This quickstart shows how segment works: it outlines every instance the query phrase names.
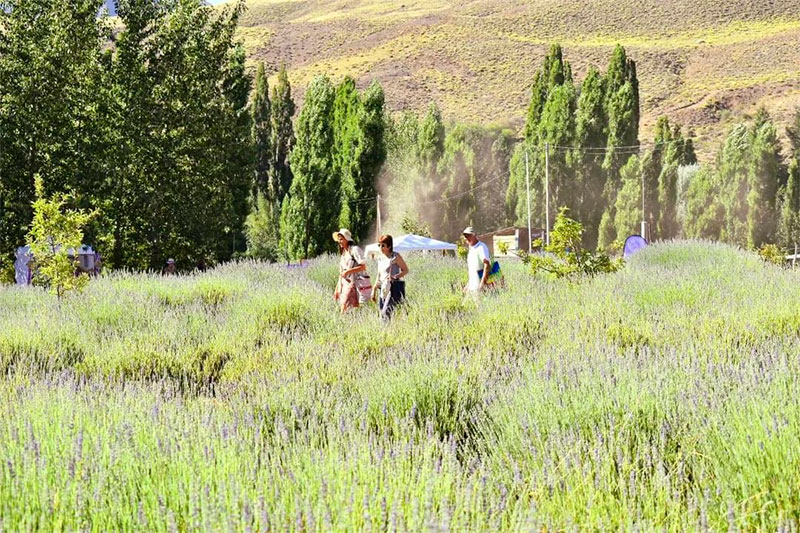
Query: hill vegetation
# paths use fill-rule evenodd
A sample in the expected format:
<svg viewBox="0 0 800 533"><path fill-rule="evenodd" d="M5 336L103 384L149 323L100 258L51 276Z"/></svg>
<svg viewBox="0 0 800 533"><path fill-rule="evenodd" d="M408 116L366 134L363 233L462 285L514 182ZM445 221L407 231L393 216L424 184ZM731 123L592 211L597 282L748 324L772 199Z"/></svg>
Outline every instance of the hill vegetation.
<svg viewBox="0 0 800 533"><path fill-rule="evenodd" d="M634 2L629 0L556 1L442 0L364 0L359 2L310 0L249 0L239 28L251 59L268 62L274 72L284 61L300 96L315 74L323 73L337 77L353 74L363 88L374 78L382 81L390 108L424 110L431 101L439 103L445 117L467 122L498 123L522 127L533 74L553 42L561 43L574 68L576 80L583 79L591 66L602 69L616 44L621 44L637 64L642 94L642 132L649 132L661 114L694 129L703 161L710 158L729 121L763 106L780 122L787 122L800 98L800 1L780 0L770 3L736 0L728 2L679 0Z"/></svg>

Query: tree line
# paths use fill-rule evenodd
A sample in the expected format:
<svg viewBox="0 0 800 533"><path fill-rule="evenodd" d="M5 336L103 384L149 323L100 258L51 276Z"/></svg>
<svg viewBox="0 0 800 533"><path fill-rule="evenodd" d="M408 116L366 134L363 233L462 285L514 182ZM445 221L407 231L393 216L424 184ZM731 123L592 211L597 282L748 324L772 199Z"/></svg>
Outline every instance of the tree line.
<svg viewBox="0 0 800 533"><path fill-rule="evenodd" d="M384 92L377 81L360 91L350 76L336 84L320 75L307 88L302 109L297 113L286 69L280 69L271 88L265 65L257 65L253 76L235 32L244 2L215 10L197 0L119 0L114 21L101 13L102 0L4 0L0 12L0 255L7 266L30 228L37 179L42 194L54 196L68 191L72 206L94 213L86 228L86 240L103 252L105 263L115 268L156 269L170 256L184 265L224 261L239 255L294 260L335 250L330 232L344 226L364 240L376 225L378 193L385 199L382 211L385 228L425 233L452 241L466 224L489 230L527 223L527 174L530 178L532 222L539 228L545 221L544 178L548 166L551 218L563 207L584 226L584 247L608 247L639 229L640 220L647 220L651 238L703 237L754 247L770 242L790 246L800 239L800 114L786 131L792 152L784 158L777 127L765 111L730 130L713 163L698 166L691 134L662 116L646 149L640 149L640 102L636 65L619 45L612 53L605 74L592 67L578 84L560 46L552 45L532 79L530 100L521 136L505 127L446 122L433 102L424 113L386 113Z"/></svg>
<svg viewBox="0 0 800 533"><path fill-rule="evenodd" d="M335 87L327 77L317 77L308 89L305 104L294 125L295 106L286 70L282 68L271 91L264 65L257 65L254 79L246 67L245 52L235 33L244 1L217 11L200 0L118 0L115 20L102 13L102 0L5 0L0 13L0 253L7 268L17 247L23 245L33 217L34 183L40 179L44 196L70 192L71 207L94 212L85 232L86 240L104 253L104 263L114 268L153 269L172 256L185 266L222 261L245 254L272 259L309 257L334 249L329 232L339 226L350 227L355 236L365 237L375 218L375 206L359 200L375 194L375 178L385 159L383 90L377 81L360 93L349 76Z"/></svg>
<svg viewBox="0 0 800 533"><path fill-rule="evenodd" d="M770 242L789 249L800 240L800 109L786 130L791 152L783 155L777 126L765 110L730 128L713 162L698 166L692 135L663 115L656 121L651 142L641 142L639 129L640 107L636 65L620 45L613 50L605 74L591 67L582 82L577 83L559 45L552 45L533 77L530 100L521 139L507 129L444 123L435 104L420 116L408 112L389 120L387 172L393 201L402 207L393 213L396 224L452 241L464 225L475 225L487 231L513 225L526 226L528 214L526 179L529 175L532 225L541 229L545 224L545 169L548 165L551 225L561 208L584 225L583 247L615 247L629 235L639 233L645 220L649 239L706 238L756 249Z"/></svg>

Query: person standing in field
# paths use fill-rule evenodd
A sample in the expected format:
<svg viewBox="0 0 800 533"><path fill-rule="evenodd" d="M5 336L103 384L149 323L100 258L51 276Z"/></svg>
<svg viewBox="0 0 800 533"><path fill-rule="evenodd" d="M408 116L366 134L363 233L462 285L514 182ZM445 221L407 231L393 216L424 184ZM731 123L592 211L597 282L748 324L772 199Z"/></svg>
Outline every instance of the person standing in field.
<svg viewBox="0 0 800 533"><path fill-rule="evenodd" d="M469 249L467 258L468 268L468 283L465 288L465 292L475 294L483 290L486 286L491 268L488 246L479 240L473 228L471 226L464 229L463 236L469 245Z"/></svg>
<svg viewBox="0 0 800 533"><path fill-rule="evenodd" d="M338 243L340 256L339 269L340 274L334 294L334 299L339 302L341 313L349 309L359 306L359 297L357 284L366 270L366 262L362 250L354 243L351 233L348 229L341 229L333 234L333 239Z"/></svg>
<svg viewBox="0 0 800 533"><path fill-rule="evenodd" d="M173 275L177 274L176 267L176 262L173 258L169 258L166 263L166 265L162 271L162 275Z"/></svg>
<svg viewBox="0 0 800 533"><path fill-rule="evenodd" d="M391 235L381 235L377 241L382 254L378 260L378 278L373 290L373 300L378 294L378 305L381 318L385 320L390 320L396 306L405 298L405 282L402 278L410 271L401 255L393 250L393 239Z"/></svg>

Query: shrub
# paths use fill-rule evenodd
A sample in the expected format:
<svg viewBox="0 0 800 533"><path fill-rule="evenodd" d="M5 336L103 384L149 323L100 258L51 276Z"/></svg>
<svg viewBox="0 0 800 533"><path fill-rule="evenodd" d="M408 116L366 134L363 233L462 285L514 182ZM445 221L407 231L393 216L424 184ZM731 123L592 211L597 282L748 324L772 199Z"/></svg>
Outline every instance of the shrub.
<svg viewBox="0 0 800 533"><path fill-rule="evenodd" d="M765 244L758 250L758 254L765 262L777 265L782 266L786 263L785 253L784 250L779 247L775 244Z"/></svg>
<svg viewBox="0 0 800 533"><path fill-rule="evenodd" d="M533 272L545 272L557 278L567 277L576 274L584 274L592 276L596 274L614 272L620 269L622 265L622 259L611 260L606 253L600 251L592 252L581 248L581 240L583 232L583 224L566 216L567 208L562 207L556 219L553 229L550 234L550 243L543 248L550 256L526 255L521 257L529 264ZM534 249L542 246L542 239L537 239L532 243Z"/></svg>

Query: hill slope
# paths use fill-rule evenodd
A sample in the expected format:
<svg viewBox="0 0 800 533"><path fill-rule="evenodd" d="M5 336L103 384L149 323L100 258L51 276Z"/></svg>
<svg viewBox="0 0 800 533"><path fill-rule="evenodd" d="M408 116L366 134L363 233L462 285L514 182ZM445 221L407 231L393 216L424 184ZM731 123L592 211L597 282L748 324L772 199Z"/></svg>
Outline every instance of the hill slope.
<svg viewBox="0 0 800 533"><path fill-rule="evenodd" d="M642 0L528 1L504 0L249 0L241 32L251 56L276 69L284 61L299 95L317 72L337 77L352 73L362 87L375 77L383 83L392 109L423 109L431 100L438 102L447 117L468 121L521 124L533 71L539 65L549 43L560 41L579 81L591 65L604 70L614 45L621 42L638 65L642 94L643 138L650 136L649 127L661 113L695 128L702 150L725 129L725 122L762 104L783 121L800 101L800 0L776 0L766 3L749 0Z"/></svg>

